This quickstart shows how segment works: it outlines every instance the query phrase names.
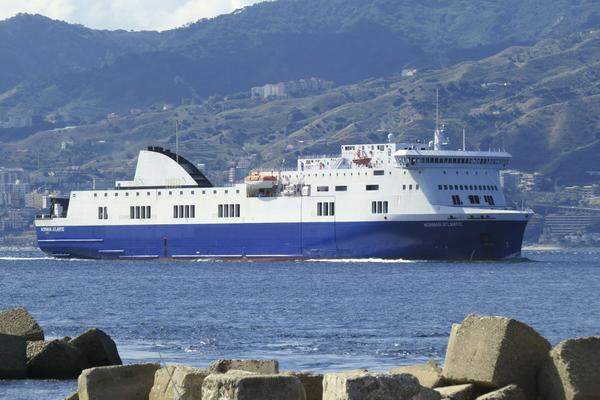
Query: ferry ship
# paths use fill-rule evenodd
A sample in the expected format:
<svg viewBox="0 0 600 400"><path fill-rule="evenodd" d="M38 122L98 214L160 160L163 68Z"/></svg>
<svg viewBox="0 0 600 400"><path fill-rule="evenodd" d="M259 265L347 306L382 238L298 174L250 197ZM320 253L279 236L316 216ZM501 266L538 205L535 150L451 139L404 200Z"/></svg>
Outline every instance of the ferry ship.
<svg viewBox="0 0 600 400"><path fill-rule="evenodd" d="M436 129L432 143L395 144L391 135L386 143L342 145L339 155L300 157L295 170L253 171L243 182L229 186L214 186L196 166L183 157L159 146L140 151L133 181L116 181L114 189L74 191L67 198L51 198L50 214L36 217L35 223L38 243L41 250L54 257L102 259L334 259L359 258L466 260L497 260L520 256L524 229L533 212L509 205L500 187L499 170L507 168L511 155L502 151L447 150L442 129Z"/></svg>

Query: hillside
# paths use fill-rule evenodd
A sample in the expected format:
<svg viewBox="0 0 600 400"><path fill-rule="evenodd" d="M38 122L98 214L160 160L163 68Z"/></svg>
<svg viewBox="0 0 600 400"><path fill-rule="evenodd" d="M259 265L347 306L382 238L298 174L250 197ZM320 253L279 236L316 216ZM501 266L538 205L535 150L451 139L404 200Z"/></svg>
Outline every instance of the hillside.
<svg viewBox="0 0 600 400"><path fill-rule="evenodd" d="M256 165L280 165L283 159L290 165L298 154L335 152L341 143L383 141L388 132L394 133L398 140L413 138L429 141L433 127L436 87L440 90L442 115L454 147L458 147L462 128L466 126L469 148L483 149L504 147L514 155L514 167L529 171L543 171L558 183L584 183L592 178L586 171L597 170L600 139L600 31L592 31L557 39L545 39L534 45L512 47L479 61L468 61L443 69L424 69L411 77L393 75L338 87L320 95L264 101L246 98L213 97L203 102L179 107L172 110L151 112L114 118L65 130L42 132L1 147L0 155L7 165L18 165L35 170L44 171L60 171L76 165L83 181L92 176L99 177L99 168L107 179L131 175L137 151L151 144L175 148L174 126L177 119L181 123L180 148L184 157L206 164L213 179L224 180L226 169L240 157L256 154ZM62 141L74 142L64 150L60 145Z"/></svg>
<svg viewBox="0 0 600 400"><path fill-rule="evenodd" d="M544 38L556 38L600 25L600 3L590 0L505 0L501 2L457 0L412 2L408 0L281 0L257 4L234 13L164 32L101 31L50 20L40 16L22 15L0 22L0 60L10 60L0 65L0 116L23 113L45 116L50 113L59 113L66 121L96 121L111 112L127 112L130 108L145 107L166 102L180 104L182 100L200 102L213 95L225 95L247 90L254 85L316 76L344 85L371 78L391 75L406 67L440 68L460 62L489 56L510 46L532 44Z"/></svg>

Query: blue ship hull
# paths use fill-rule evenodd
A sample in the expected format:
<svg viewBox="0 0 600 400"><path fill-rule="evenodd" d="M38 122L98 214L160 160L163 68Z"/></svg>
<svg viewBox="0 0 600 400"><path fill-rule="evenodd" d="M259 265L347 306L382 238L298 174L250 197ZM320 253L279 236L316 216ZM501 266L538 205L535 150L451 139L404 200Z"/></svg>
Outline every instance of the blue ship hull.
<svg viewBox="0 0 600 400"><path fill-rule="evenodd" d="M503 259L520 256L522 242L526 221L514 221L475 220L434 222L402 221L314 223L224 224L149 225L37 227L38 245L44 252L57 257L108 259L202 258L279 258L283 259L324 258L442 259L447 260L470 259Z"/></svg>

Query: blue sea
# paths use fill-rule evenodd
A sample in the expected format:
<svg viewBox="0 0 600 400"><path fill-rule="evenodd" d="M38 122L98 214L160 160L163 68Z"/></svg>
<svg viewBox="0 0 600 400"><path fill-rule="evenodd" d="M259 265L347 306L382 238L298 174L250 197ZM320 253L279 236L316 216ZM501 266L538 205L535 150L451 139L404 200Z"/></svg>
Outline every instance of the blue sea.
<svg viewBox="0 0 600 400"><path fill-rule="evenodd" d="M34 250L0 249L0 310L19 305L27 308L41 324L48 338L75 336L91 327L100 327L114 338L125 363L157 361L163 363L182 363L202 367L219 358L276 358L283 369L325 371L361 368L384 370L394 366L434 359L442 362L451 324L460 321L470 312L514 317L530 324L553 343L569 337L600 335L600 249L524 251L525 259L518 262L420 262L369 260L282 262L149 261L144 262L116 261L54 260ZM76 381L0 381L0 399L61 399L76 389Z"/></svg>

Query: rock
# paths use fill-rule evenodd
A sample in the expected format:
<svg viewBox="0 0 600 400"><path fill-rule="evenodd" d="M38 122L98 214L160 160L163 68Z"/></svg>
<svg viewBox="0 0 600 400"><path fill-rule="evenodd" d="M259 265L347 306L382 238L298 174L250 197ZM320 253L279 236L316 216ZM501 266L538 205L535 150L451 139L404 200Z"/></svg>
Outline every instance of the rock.
<svg viewBox="0 0 600 400"><path fill-rule="evenodd" d="M0 379L26 378L26 342L23 337L10 335L0 334Z"/></svg>
<svg viewBox="0 0 600 400"><path fill-rule="evenodd" d="M75 392L65 398L64 400L79 400L79 397L78 392Z"/></svg>
<svg viewBox="0 0 600 400"><path fill-rule="evenodd" d="M35 341L38 340L44 340L44 334L42 329L27 310L21 307L18 307L0 312L0 333L5 334L19 336L23 337L27 340Z"/></svg>
<svg viewBox="0 0 600 400"><path fill-rule="evenodd" d="M202 400L202 385L205 378L209 375L209 371L206 369L195 368L181 365L169 365L156 371L154 378L154 383L149 395L149 400Z"/></svg>
<svg viewBox="0 0 600 400"><path fill-rule="evenodd" d="M540 393L544 399L549 400L595 400L600 399L600 337L590 337L586 338L570 339L561 342L550 351L549 357L542 368L538 377L538 385Z"/></svg>
<svg viewBox="0 0 600 400"><path fill-rule="evenodd" d="M472 384L463 384L461 385L456 385L444 387L440 387L433 390L437 391L444 399L459 400L474 400L478 396L479 392L476 386Z"/></svg>
<svg viewBox="0 0 600 400"><path fill-rule="evenodd" d="M389 370L390 374L408 373L416 377L421 385L427 388L433 388L443 386L443 381L442 370L435 361L430 360L423 364L420 364L396 367Z"/></svg>
<svg viewBox="0 0 600 400"><path fill-rule="evenodd" d="M508 385L508 386L481 396L477 397L477 400L528 400L523 390L516 385Z"/></svg>
<svg viewBox="0 0 600 400"><path fill-rule="evenodd" d="M155 373L161 366L156 363L148 363L146 364L138 364L115 366L110 366L98 367L84 370L78 378L78 392L80 400L147 400L151 389L153 385Z"/></svg>
<svg viewBox="0 0 600 400"><path fill-rule="evenodd" d="M225 373L230 370L240 370L262 374L279 374L279 368L278 361L274 360L254 360L248 359L244 360L224 359L222 360L217 360L212 363L209 368L212 373Z"/></svg>
<svg viewBox="0 0 600 400"><path fill-rule="evenodd" d="M429 388L423 387L419 393L411 398L411 400L441 400L442 398L441 394L433 389Z"/></svg>
<svg viewBox="0 0 600 400"><path fill-rule="evenodd" d="M509 318L469 315L460 325L453 327L447 349L443 375L446 380L453 383L472 383L491 388L498 388L517 383L526 393L529 398L536 399L536 376L550 349L550 344L532 328L521 322Z"/></svg>
<svg viewBox="0 0 600 400"><path fill-rule="evenodd" d="M27 363L27 375L29 378L42 379L72 379L77 378L86 365L85 359L83 355L79 350L63 340L57 339L58 340L28 342L27 349L28 360Z"/></svg>
<svg viewBox="0 0 600 400"><path fill-rule="evenodd" d="M80 350L86 359L88 368L113 365L121 365L122 363L115 342L106 333L99 329L93 328L78 336L70 341L70 344Z"/></svg>
<svg viewBox="0 0 600 400"><path fill-rule="evenodd" d="M306 396L306 400L322 400L323 396L323 374L314 374L310 372L291 371L287 371L282 374L297 377L301 382L304 388Z"/></svg>
<svg viewBox="0 0 600 400"><path fill-rule="evenodd" d="M420 393L422 388L416 377L408 374L389 374L373 373L362 371L349 371L351 372L333 373L325 374L323 382L323 400L408 400Z"/></svg>
<svg viewBox="0 0 600 400"><path fill-rule="evenodd" d="M205 378L202 389L202 400L306 400L304 389L299 379L295 376L283 375L276 375L233 373L214 373Z"/></svg>

